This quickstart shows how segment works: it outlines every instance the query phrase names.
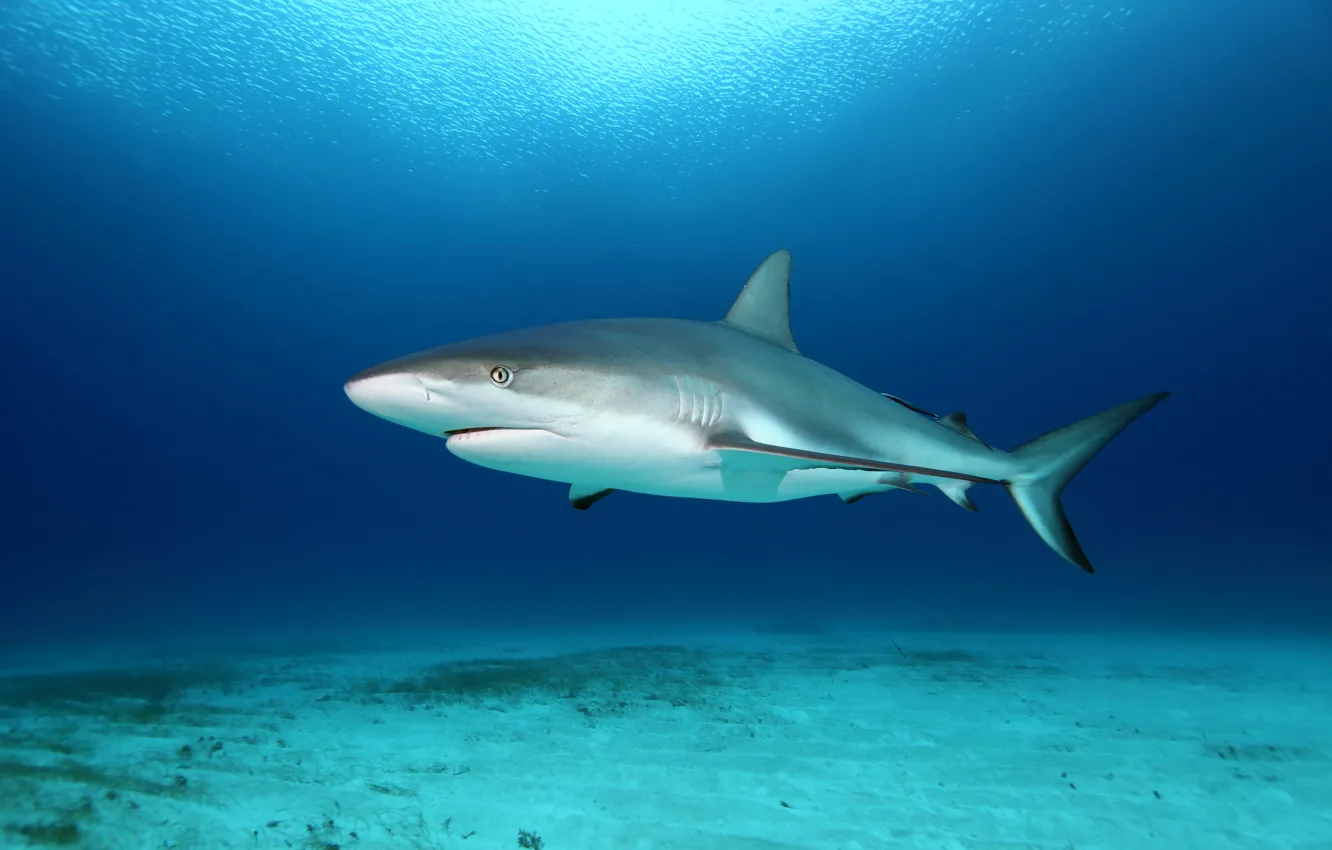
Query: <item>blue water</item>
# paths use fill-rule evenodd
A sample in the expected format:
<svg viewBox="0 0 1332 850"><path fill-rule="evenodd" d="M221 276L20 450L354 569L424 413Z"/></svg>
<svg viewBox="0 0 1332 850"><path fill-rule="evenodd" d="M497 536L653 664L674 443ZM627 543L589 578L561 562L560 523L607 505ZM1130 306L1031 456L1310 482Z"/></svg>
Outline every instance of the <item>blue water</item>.
<svg viewBox="0 0 1332 850"><path fill-rule="evenodd" d="M1321 0L1134 2L683 2L235 2L34 0L0 8L0 440L6 508L0 513L0 644L23 647L104 641L317 638L376 631L642 622L881 622L916 628L1202 628L1265 632L1324 629L1332 579L1327 532L1332 358L1332 10ZM341 383L363 367L432 345L523 325L604 316L721 317L758 260L779 247L793 251L793 331L805 353L873 387L939 412L962 409L985 441L1006 448L1110 406L1161 389L1175 395L1117 439L1070 486L1064 504L1098 572L1090 577L1061 561L1034 536L1002 489L977 490L978 516L938 498L884 495L848 507L833 498L754 506L616 494L584 514L569 510L563 486L468 466L431 438L370 417L347 402Z"/></svg>

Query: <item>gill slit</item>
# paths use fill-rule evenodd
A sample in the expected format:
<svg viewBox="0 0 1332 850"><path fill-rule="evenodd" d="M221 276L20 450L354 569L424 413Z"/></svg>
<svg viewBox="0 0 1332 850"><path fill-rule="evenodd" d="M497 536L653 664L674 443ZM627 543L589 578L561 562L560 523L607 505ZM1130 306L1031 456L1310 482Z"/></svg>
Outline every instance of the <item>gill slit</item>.
<svg viewBox="0 0 1332 850"><path fill-rule="evenodd" d="M725 409L725 397L720 387L710 380L687 374L672 376L675 384L677 400L677 410L675 421L709 429L722 421Z"/></svg>

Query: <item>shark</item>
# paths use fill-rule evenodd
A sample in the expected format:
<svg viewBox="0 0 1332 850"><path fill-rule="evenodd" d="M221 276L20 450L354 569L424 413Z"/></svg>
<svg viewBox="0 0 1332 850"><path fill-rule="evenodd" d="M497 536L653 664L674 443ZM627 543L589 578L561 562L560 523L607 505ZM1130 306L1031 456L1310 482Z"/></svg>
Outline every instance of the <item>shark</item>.
<svg viewBox="0 0 1332 850"><path fill-rule="evenodd" d="M387 421L446 440L446 448L458 458L493 470L569 484L569 504L582 511L617 491L659 496L761 503L834 495L851 504L873 494L933 488L964 509L977 510L969 491L976 485L1003 486L1038 536L1061 558L1089 573L1094 571L1066 516L1060 499L1067 484L1114 437L1170 394L1163 391L1115 406L1003 452L974 433L964 412L939 415L869 387L803 354L792 337L790 315L791 254L779 249L758 265L721 321L662 318L589 319L504 331L399 357L356 374L344 383L345 393L356 406Z"/></svg>

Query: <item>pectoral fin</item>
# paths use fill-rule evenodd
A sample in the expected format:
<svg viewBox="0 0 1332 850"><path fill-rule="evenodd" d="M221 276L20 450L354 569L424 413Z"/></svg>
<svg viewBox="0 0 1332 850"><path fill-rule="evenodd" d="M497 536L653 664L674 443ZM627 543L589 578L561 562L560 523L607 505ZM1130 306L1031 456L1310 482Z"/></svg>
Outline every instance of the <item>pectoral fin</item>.
<svg viewBox="0 0 1332 850"><path fill-rule="evenodd" d="M595 486L572 484L568 496L571 507L580 510L586 510L599 501L614 492L614 488L602 488Z"/></svg>

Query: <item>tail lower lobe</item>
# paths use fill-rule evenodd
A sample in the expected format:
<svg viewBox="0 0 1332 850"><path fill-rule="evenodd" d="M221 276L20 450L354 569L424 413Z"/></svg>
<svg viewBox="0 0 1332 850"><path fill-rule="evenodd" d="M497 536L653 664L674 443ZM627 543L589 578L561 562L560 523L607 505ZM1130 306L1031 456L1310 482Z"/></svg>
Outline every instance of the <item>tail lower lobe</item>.
<svg viewBox="0 0 1332 850"><path fill-rule="evenodd" d="M1090 459L1138 417L1150 410L1170 394L1161 392L1120 405L1041 436L1014 449L1011 454L1018 463L1019 471L1006 485L1026 519L1041 538L1064 559L1091 574L1094 570L1065 515L1060 498L1064 489Z"/></svg>

